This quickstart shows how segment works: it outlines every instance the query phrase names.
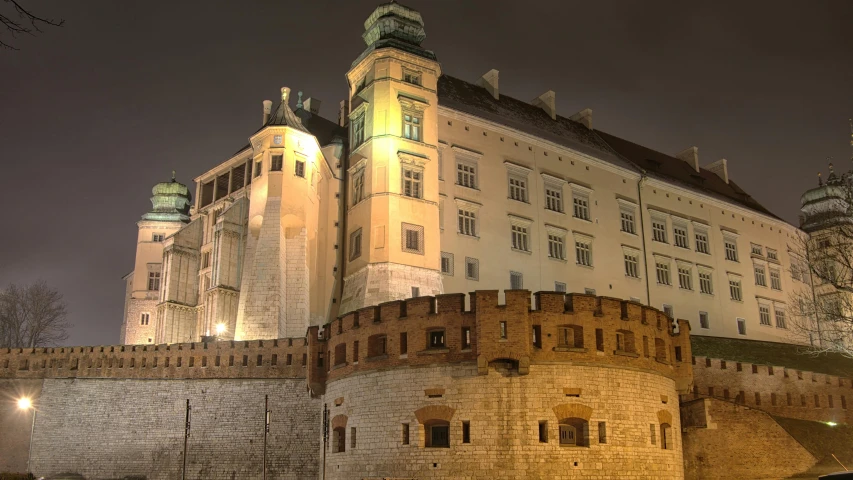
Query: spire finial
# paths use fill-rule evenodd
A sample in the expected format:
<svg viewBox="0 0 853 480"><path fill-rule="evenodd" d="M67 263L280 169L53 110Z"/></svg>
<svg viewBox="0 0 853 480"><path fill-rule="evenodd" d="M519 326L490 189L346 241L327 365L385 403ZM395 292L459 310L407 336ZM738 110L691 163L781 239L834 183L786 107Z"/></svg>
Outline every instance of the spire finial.
<svg viewBox="0 0 853 480"><path fill-rule="evenodd" d="M296 105L297 109L299 109L303 108L303 103L302 99L303 93L302 91L298 91L298 100Z"/></svg>
<svg viewBox="0 0 853 480"><path fill-rule="evenodd" d="M831 176L834 172L834 166L832 161L832 157L828 157L829 162L828 165L829 170Z"/></svg>
<svg viewBox="0 0 853 480"><path fill-rule="evenodd" d="M281 93L282 103L287 104L290 91L291 90L287 87L282 87L281 89Z"/></svg>
<svg viewBox="0 0 853 480"><path fill-rule="evenodd" d="M172 182L176 182L176 171L174 170L172 170Z"/></svg>

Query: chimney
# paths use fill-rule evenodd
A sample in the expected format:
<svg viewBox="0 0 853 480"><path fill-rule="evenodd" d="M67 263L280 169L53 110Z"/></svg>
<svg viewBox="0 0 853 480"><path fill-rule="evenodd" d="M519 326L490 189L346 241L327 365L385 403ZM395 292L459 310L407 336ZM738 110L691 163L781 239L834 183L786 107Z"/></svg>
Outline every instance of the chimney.
<svg viewBox="0 0 853 480"><path fill-rule="evenodd" d="M552 119L552 120L556 120L556 115L555 92L550 90L543 94L533 100L532 100L531 104L539 107L543 109Z"/></svg>
<svg viewBox="0 0 853 480"><path fill-rule="evenodd" d="M580 123L587 127L588 129L592 130L592 110L589 108L587 108L569 117L569 119Z"/></svg>
<svg viewBox="0 0 853 480"><path fill-rule="evenodd" d="M692 146L677 154L675 157L689 164L697 173L700 172L698 152L698 147Z"/></svg>
<svg viewBox="0 0 853 480"><path fill-rule="evenodd" d="M714 173L718 176L727 184L729 183L729 179L727 167L727 159L721 159L706 166L705 168L710 171Z"/></svg>
<svg viewBox="0 0 853 480"><path fill-rule="evenodd" d="M321 103L319 99L309 97L309 98L304 101L303 105L303 109L315 115L318 115Z"/></svg>
<svg viewBox="0 0 853 480"><path fill-rule="evenodd" d="M346 100L342 100L339 105L339 116L338 120L341 127L346 127L348 118L347 111L347 104Z"/></svg>
<svg viewBox="0 0 853 480"><path fill-rule="evenodd" d="M499 71L495 69L492 69L481 77L475 84L484 88L497 100L499 99Z"/></svg>
<svg viewBox="0 0 853 480"><path fill-rule="evenodd" d="M272 102L273 101L268 100L264 100L263 103L263 121L262 125L266 125L268 122L271 114Z"/></svg>

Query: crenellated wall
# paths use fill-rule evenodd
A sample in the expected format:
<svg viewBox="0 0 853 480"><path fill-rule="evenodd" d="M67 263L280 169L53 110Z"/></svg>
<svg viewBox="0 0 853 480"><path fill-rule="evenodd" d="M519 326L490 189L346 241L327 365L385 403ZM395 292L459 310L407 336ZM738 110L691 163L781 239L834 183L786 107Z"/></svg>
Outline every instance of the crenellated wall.
<svg viewBox="0 0 853 480"><path fill-rule="evenodd" d="M850 410L853 406L853 379L831 375L787 368L783 366L763 365L697 356L693 358L694 386L689 398L712 397L746 405L778 416L823 422L850 423Z"/></svg>

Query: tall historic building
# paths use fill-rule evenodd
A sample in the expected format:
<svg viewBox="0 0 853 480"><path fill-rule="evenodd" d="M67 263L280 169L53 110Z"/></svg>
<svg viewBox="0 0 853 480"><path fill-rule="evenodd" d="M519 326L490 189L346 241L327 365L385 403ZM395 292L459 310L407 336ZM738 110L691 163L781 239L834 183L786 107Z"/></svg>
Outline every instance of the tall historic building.
<svg viewBox="0 0 853 480"><path fill-rule="evenodd" d="M379 7L364 23L366 48L346 73L349 94L333 122L319 116L319 100L292 100L286 87L276 110L265 100L262 128L249 136L249 144L221 164L196 177L194 203L188 217L176 203L172 216L141 221L136 265L128 280L128 298L121 341L128 344L184 342L215 335L228 339L276 338L303 334L309 325L318 325L365 306L422 295L504 288L589 293L633 300L689 321L695 335L787 341L786 307L791 291L807 287L791 249L805 233L770 213L730 178L725 158L701 166L696 146L669 155L596 129L590 108L569 116L558 115L553 90L525 102L500 91L499 72L493 69L472 83L443 73L436 54L422 47L424 28L420 13L392 2ZM186 199L187 194L158 193L186 188L170 182L155 187L155 197Z"/></svg>

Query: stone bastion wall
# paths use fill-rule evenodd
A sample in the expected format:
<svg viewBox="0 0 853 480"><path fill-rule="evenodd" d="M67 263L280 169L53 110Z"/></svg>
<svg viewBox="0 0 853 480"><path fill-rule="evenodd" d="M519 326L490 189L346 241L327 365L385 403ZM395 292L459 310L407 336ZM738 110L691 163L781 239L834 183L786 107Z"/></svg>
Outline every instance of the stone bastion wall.
<svg viewBox="0 0 853 480"><path fill-rule="evenodd" d="M677 394L688 392L692 373L688 322L679 320L679 333L672 333L670 319L656 309L612 298L545 292L534 293L535 310L528 291L506 291L506 305L498 305L498 291L472 292L469 311L464 309L464 295L424 297L359 309L309 333L309 383L314 391L323 391L329 420L326 445L325 478L434 478L510 479L550 478L684 478Z"/></svg>

